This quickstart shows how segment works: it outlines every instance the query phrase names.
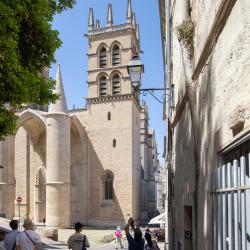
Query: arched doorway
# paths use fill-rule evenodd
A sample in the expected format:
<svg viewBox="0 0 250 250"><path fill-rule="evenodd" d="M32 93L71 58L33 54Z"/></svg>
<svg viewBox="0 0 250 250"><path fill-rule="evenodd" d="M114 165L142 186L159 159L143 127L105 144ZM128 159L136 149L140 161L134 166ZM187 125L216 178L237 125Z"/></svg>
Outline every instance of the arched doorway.
<svg viewBox="0 0 250 250"><path fill-rule="evenodd" d="M38 196L41 197L44 188L46 183L45 173L46 161L46 134L45 117L38 111L29 109L20 114L17 132L15 136L15 180L16 180L15 184L16 196L21 196L23 199L21 209L21 217L28 217L37 222L41 222L45 217L45 212L37 212L37 206ZM41 207L46 205L46 198L44 198L43 202L41 206L39 206L39 210L44 211ZM18 211L16 207L15 214L17 217ZM40 182L37 182L38 178Z"/></svg>

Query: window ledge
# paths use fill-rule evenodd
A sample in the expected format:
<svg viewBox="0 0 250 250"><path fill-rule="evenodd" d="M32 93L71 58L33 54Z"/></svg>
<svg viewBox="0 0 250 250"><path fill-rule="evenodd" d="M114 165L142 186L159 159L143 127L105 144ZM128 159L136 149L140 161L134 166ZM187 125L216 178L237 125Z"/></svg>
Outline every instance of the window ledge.
<svg viewBox="0 0 250 250"><path fill-rule="evenodd" d="M113 206L114 205L114 201L112 200L103 200L100 205L103 206Z"/></svg>

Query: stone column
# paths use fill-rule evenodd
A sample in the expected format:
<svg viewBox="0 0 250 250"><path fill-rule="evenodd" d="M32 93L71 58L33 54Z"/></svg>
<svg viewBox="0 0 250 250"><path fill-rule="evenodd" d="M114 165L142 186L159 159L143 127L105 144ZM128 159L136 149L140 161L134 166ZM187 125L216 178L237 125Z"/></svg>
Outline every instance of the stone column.
<svg viewBox="0 0 250 250"><path fill-rule="evenodd" d="M47 137L46 144L47 142L46 153L46 181L46 225L50 227L68 227L70 224L70 118L68 114L64 113L49 113L47 116Z"/></svg>

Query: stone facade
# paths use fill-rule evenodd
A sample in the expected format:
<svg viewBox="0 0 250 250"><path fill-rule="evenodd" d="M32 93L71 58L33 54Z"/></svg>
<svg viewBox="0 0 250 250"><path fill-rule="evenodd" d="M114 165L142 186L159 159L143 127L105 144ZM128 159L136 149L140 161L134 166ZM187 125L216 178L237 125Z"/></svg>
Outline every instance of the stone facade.
<svg viewBox="0 0 250 250"><path fill-rule="evenodd" d="M216 171L219 166L240 158L241 156L248 157L249 147L250 119L249 115L250 105L250 100L249 96L250 90L249 78L250 72L249 62L250 58L250 1L209 1L203 0L195 1L181 0L177 1L170 1L170 5L174 5L171 12L172 74L172 82L174 86L174 109L167 111L172 137L168 140L173 142L169 147L169 154L173 154L169 182L170 191L169 196L169 233L170 249L219 249L222 243L226 248L226 241L231 242L229 235L225 242L218 243L216 234L219 235L218 227L220 223L214 216L217 210L212 207L217 206L212 197L217 197L210 191L213 184L212 171ZM183 20L189 20L194 26L193 41L193 52L191 56L187 45L178 32L178 27L184 24ZM167 17L165 10L167 1L160 1L163 41L165 46L165 21ZM187 236L186 232L191 232L191 239ZM221 223L229 223L228 221L221 219ZM247 217L250 211L246 211ZM243 247L238 249L249 249Z"/></svg>
<svg viewBox="0 0 250 250"><path fill-rule="evenodd" d="M55 103L50 105L48 112L29 108L19 114L18 129L16 135L0 143L0 164L4 166L0 173L0 213L8 218L16 217L18 212L14 202L15 196L22 196L21 217L29 217L38 223L46 221L46 227L67 227L78 221L94 226L108 226L123 225L130 215L137 221L147 221L148 217L154 215L156 210L153 198L148 201L148 194L155 192L153 175L154 167L158 162L155 139L155 134L150 133L147 127L141 132L141 119L147 104L140 105L139 93L132 89L127 69L127 65L133 55L140 53L139 33L132 10L131 1L128 0L127 23L119 25L113 25L112 6L108 5L108 27L99 28L99 21L95 24L93 9L90 9L88 22L89 28L87 36L89 46L88 55L88 92L86 108L77 110L68 110L63 87L60 66L57 71L55 92L61 97ZM141 146L143 142L148 155L143 155L144 160L143 167L145 172L150 172L150 187L147 178L141 174ZM144 203L148 203L150 207L150 213L143 208L143 218L141 218L141 189L146 191L147 195L143 195ZM143 118L147 124L148 115ZM152 154L156 157L152 161Z"/></svg>

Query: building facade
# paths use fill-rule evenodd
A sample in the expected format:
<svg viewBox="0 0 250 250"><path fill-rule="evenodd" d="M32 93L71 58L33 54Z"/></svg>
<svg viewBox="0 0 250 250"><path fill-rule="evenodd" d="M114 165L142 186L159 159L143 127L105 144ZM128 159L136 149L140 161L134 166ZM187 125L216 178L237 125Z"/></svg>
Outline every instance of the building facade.
<svg viewBox="0 0 250 250"><path fill-rule="evenodd" d="M250 138L250 86L249 81L250 69L249 65L250 55L250 1L229 1L225 0L217 1L159 0L165 66L171 71L166 71L167 86L173 86L173 93L172 104L166 106L166 120L168 125L168 152L165 159L169 162L168 195L169 209L168 213L169 249L202 249L206 250L227 249L250 249L249 237L250 233L250 214L249 210L250 200L249 182Z"/></svg>
<svg viewBox="0 0 250 250"><path fill-rule="evenodd" d="M141 117L145 112L146 104L140 105L139 93L132 88L127 70L127 66L132 56L140 54L140 46L139 29L132 11L131 1L128 0L126 24L113 25L112 5L108 6L107 27L100 27L100 22L94 19L93 9L89 9L88 32L87 36L89 46L88 53L88 94L85 109L68 110L63 87L61 69L58 65L55 91L60 97L55 103L50 105L47 112L30 108L20 113L16 135L8 138L0 144L0 163L3 167L0 171L0 213L8 219L18 215L18 211L14 201L16 196L22 196L21 216L31 218L37 223L45 221L47 227L67 227L80 220L87 225L100 226L111 226L124 224L128 217L132 216L137 221L146 220L155 209L147 195L143 195L144 203L150 205L150 214L141 207L141 192L150 193L155 191L153 185L147 181L142 173L141 158L141 124ZM144 171L151 171L152 167L147 155L145 157ZM151 149L147 147L148 152L155 152L155 147ZM148 137L148 127L144 136ZM146 123L148 118L146 115L144 119ZM154 141L155 135L150 136Z"/></svg>

